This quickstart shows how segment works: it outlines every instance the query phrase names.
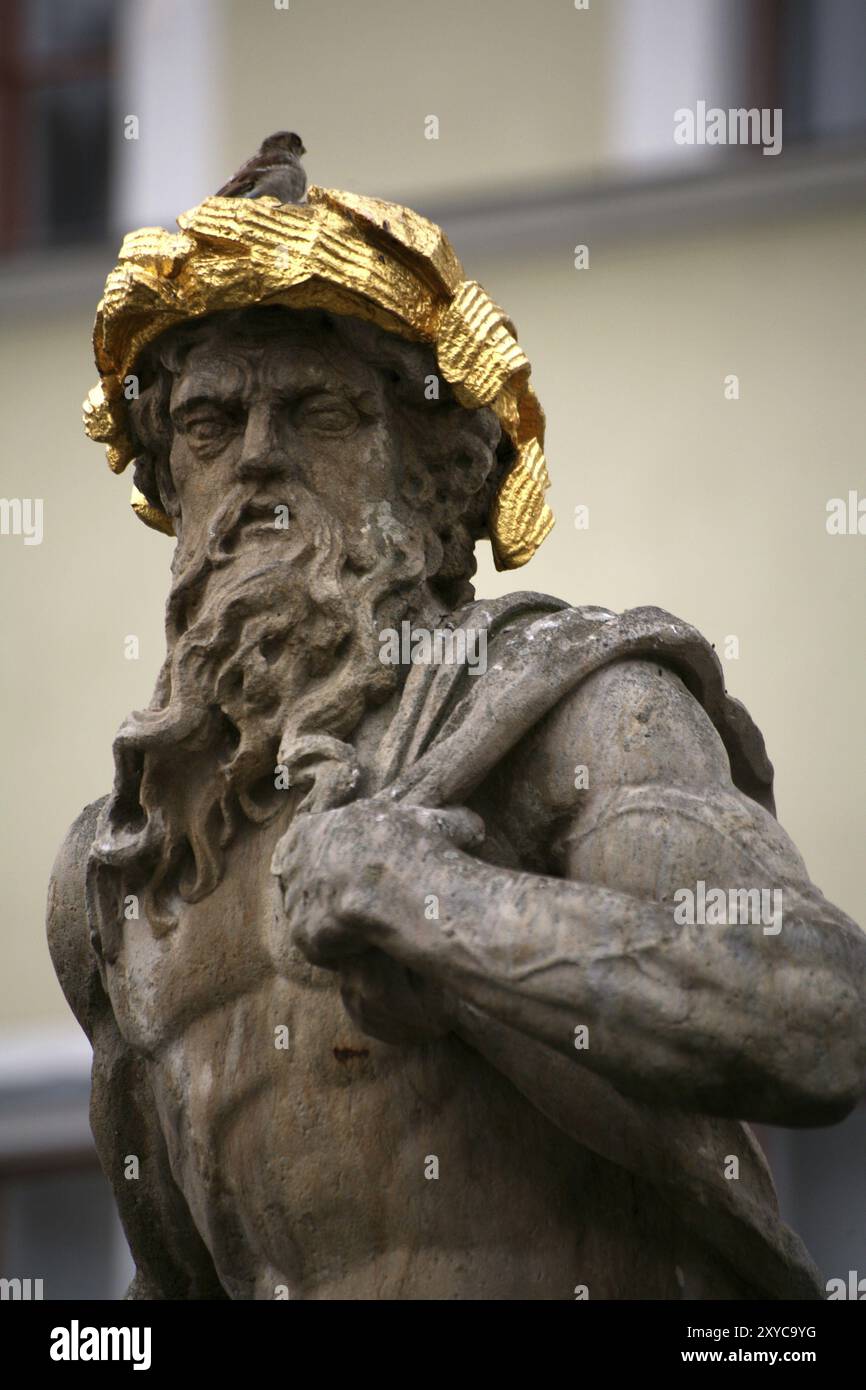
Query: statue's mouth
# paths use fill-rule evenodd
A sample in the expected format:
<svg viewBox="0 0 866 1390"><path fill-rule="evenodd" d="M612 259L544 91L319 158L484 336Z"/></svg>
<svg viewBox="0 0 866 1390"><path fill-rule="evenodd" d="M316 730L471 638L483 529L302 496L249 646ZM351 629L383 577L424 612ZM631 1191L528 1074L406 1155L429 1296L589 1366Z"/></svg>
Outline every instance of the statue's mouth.
<svg viewBox="0 0 866 1390"><path fill-rule="evenodd" d="M255 499L244 504L234 525L224 540L222 550L233 554L240 544L254 539L257 544L272 539L278 542L284 542L289 534L294 536L296 529L293 525L294 516L287 503L279 500Z"/></svg>

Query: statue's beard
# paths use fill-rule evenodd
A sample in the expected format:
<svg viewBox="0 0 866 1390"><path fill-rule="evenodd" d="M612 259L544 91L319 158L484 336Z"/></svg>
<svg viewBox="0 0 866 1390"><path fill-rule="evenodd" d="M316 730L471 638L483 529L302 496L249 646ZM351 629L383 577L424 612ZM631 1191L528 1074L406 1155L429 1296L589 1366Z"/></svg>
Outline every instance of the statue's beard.
<svg viewBox="0 0 866 1390"><path fill-rule="evenodd" d="M231 493L211 523L205 547L188 555L180 538L167 614L168 652L150 707L127 717L114 742L115 788L100 817L89 868L90 903L105 945L122 923L125 902L137 899L155 930L171 929L182 902L200 901L222 878L224 855L243 821L266 822L284 808L286 793L281 761L316 734L346 740L369 705L383 701L395 690L401 672L380 660L379 632L415 609L438 543L416 518L395 516L386 502L372 507L352 536L302 484L290 484L272 499L250 486Z"/></svg>

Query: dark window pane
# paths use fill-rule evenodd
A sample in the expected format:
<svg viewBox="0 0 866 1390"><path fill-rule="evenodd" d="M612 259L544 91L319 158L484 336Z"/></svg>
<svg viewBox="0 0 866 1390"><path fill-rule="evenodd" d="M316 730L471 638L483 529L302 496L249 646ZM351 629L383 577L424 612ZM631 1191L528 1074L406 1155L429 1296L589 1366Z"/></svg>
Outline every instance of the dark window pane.
<svg viewBox="0 0 866 1390"><path fill-rule="evenodd" d="M110 42L112 16L115 6L113 0L26 0L23 10L23 49L25 57L43 57L64 53L71 53L84 48L107 46Z"/></svg>
<svg viewBox="0 0 866 1390"><path fill-rule="evenodd" d="M866 128L866 7L861 0L826 0L820 11L814 58L813 115L816 136L827 136L851 134Z"/></svg>
<svg viewBox="0 0 866 1390"><path fill-rule="evenodd" d="M108 205L109 127L111 88L107 77L43 87L30 93L25 111L28 150L27 175L30 179L31 239L44 243L70 242L99 236L105 229Z"/></svg>
<svg viewBox="0 0 866 1390"><path fill-rule="evenodd" d="M115 1299L121 1297L130 1277L131 1262L122 1237L110 1188L100 1169L83 1170L8 1179L0 1184L3 1222L0 1277L42 1279L44 1299Z"/></svg>
<svg viewBox="0 0 866 1390"><path fill-rule="evenodd" d="M780 66L785 137L791 141L856 135L866 130L866 7L861 0L789 0L781 9L780 42Z"/></svg>
<svg viewBox="0 0 866 1390"><path fill-rule="evenodd" d="M780 20L780 80L784 127L784 138L791 141L809 138L811 129L812 87L812 52L814 41L814 14L811 0L789 0L788 4L782 6Z"/></svg>

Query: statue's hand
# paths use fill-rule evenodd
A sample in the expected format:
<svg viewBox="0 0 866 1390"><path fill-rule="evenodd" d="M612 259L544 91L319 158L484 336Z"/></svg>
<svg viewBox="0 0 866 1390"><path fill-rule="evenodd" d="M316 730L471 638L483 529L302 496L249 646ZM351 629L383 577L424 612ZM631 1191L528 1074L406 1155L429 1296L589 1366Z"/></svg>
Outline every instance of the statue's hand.
<svg viewBox="0 0 866 1390"><path fill-rule="evenodd" d="M387 952L390 939L424 914L427 879L434 881L433 860L441 873L441 856L450 850L476 847L484 838L483 821L473 813L460 807L438 811L377 799L356 801L338 809L297 816L275 848L270 870L280 878L283 908L292 943L315 965L336 970L347 959L375 946Z"/></svg>
<svg viewBox="0 0 866 1390"><path fill-rule="evenodd" d="M424 918L426 896L440 880L443 856L459 848L472 848L484 839L484 827L479 817L462 808L437 811L377 799L354 802L339 809L298 816L276 847L271 867L280 880L283 908L290 942L314 965L340 972L344 1004L356 1023L365 1031L390 1042L419 1040L449 1031L450 1008L444 991L388 955L399 939L404 949Z"/></svg>
<svg viewBox="0 0 866 1390"><path fill-rule="evenodd" d="M362 1032L389 1043L417 1043L444 1036L452 1030L454 1019L454 1000L448 992L378 950L373 949L343 962L339 970L342 1001L347 1012Z"/></svg>

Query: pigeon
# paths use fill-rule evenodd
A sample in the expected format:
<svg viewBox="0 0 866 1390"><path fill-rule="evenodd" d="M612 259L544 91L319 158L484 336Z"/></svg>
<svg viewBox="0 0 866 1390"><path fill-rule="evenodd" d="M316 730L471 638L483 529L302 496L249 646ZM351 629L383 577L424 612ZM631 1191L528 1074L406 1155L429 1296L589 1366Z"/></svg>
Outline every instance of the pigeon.
<svg viewBox="0 0 866 1390"><path fill-rule="evenodd" d="M274 196L284 203L299 203L304 202L307 184L306 174L299 160L306 152L300 136L293 132L279 131L264 139L259 149L217 192L216 196L249 198L254 199L263 196Z"/></svg>

